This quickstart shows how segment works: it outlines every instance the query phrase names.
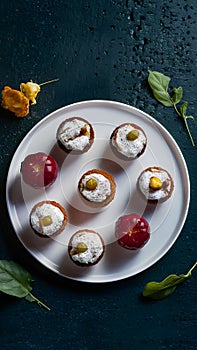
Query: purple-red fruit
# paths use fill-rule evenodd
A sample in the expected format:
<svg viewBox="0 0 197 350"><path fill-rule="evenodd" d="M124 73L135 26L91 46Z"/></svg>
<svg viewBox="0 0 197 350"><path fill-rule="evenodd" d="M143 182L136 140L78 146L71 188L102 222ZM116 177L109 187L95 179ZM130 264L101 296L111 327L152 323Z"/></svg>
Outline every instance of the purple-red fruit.
<svg viewBox="0 0 197 350"><path fill-rule="evenodd" d="M28 155L21 164L21 171L22 177L25 183L31 186L36 189L45 188L53 184L57 177L58 173L58 167L57 163L53 157L47 154L42 152L38 152L38 153Z"/></svg>
<svg viewBox="0 0 197 350"><path fill-rule="evenodd" d="M119 244L123 247L129 249L138 249L143 247L148 241L150 237L150 228L148 222L142 216L135 214L129 214L124 216L120 217L116 223L115 234Z"/></svg>

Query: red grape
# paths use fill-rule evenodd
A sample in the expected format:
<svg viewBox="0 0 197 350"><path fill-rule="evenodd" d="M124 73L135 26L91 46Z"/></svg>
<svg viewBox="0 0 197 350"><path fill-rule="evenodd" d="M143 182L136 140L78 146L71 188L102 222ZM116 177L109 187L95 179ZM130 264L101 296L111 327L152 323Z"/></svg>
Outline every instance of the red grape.
<svg viewBox="0 0 197 350"><path fill-rule="evenodd" d="M42 152L38 152L38 153L28 155L21 164L21 171L22 177L25 183L37 189L41 188L45 188L53 184L57 177L58 173L58 167L57 163L53 157L47 154Z"/></svg>
<svg viewBox="0 0 197 350"><path fill-rule="evenodd" d="M138 249L142 247L146 244L150 237L150 228L148 222L143 217L136 214L129 214L119 218L116 224L115 234L120 245L128 249Z"/></svg>

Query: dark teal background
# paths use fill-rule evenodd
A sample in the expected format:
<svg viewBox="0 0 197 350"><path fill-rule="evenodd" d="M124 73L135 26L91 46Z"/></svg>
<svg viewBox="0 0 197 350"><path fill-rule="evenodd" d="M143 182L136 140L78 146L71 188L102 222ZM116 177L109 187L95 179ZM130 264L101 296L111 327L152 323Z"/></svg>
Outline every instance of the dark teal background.
<svg viewBox="0 0 197 350"><path fill-rule="evenodd" d="M142 300L141 293L144 286L149 280L160 280L170 273L186 273L196 260L197 208L196 176L197 172L196 147L192 147L183 123L172 109L164 107L155 101L147 84L147 75L148 69L160 71L172 78L170 87L183 86L183 99L189 101L188 113L197 116L196 88L197 74L196 60L197 46L196 1L158 0L89 0L55 1L1 0L0 5L0 85L2 90L5 84L18 89L20 83L32 80L40 83L58 77L60 81L43 87L35 106L31 106L29 115L23 119L15 117L9 112L0 108L0 259L14 260L24 266L33 276L33 293L51 307L50 313L36 305L2 294L0 296L0 334L1 348L5 350L41 350L64 349L74 350L109 349L115 350L122 349L130 350L175 349L194 350L196 346L196 269L190 280L179 286L175 293L165 300L156 302ZM25 250L16 237L7 213L5 194L6 178L10 162L17 147L29 130L48 113L68 104L89 99L103 99L119 101L136 107L148 113L168 129L179 145L187 162L191 183L191 201L187 220L178 239L168 253L152 267L136 276L119 282L99 285L78 283L59 277L42 266ZM197 125L195 116L195 121L189 120L191 131L197 145Z"/></svg>

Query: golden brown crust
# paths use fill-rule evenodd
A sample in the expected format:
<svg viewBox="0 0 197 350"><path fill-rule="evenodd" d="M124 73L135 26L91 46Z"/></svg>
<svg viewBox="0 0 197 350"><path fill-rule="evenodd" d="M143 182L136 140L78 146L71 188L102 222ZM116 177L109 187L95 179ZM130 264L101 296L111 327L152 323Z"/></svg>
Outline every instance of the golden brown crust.
<svg viewBox="0 0 197 350"><path fill-rule="evenodd" d="M87 229L83 229L75 232L70 239L68 245L68 252L69 256L74 263L79 266L84 267L88 267L96 265L102 258L104 254L105 250L105 246L104 241L100 234L97 232L93 230ZM103 251L102 253L97 260L93 263L83 264L73 260L71 255L70 252L72 248L72 241L75 235L81 232L85 232L83 231L95 234L99 237L102 243L103 247Z"/></svg>
<svg viewBox="0 0 197 350"><path fill-rule="evenodd" d="M129 160L139 158L144 152L146 148L147 142L147 137L143 129L139 126L136 124L127 122L122 124L121 124L114 129L111 135L110 139L112 142L112 138L113 139L117 146L117 148L113 146L111 141L111 145L114 152L115 150L116 155L117 155L124 158L125 159ZM125 126L128 125L129 125L135 129L140 130L144 135L146 139L146 142L142 150L142 151L139 152L135 158L130 158L125 156L118 151L118 146L116 142L116 136L119 129L120 128Z"/></svg>
<svg viewBox="0 0 197 350"><path fill-rule="evenodd" d="M85 200L90 203L97 207L102 207L108 205L114 198L116 191L116 184L114 180L113 176L106 171L101 169L92 169L83 174L78 183L78 188L80 193ZM111 193L109 197L104 201L99 203L92 202L85 198L81 192L81 188L83 187L82 182L82 181L85 177L85 176L93 174L93 173L100 174L107 178L110 182L111 188Z"/></svg>
<svg viewBox="0 0 197 350"><path fill-rule="evenodd" d="M94 141L94 130L91 124L85 119L81 117L75 116L76 117L72 117L65 120L59 125L56 136L59 147L63 150L68 153L72 152L74 154L84 153L88 151L92 145ZM69 122L74 120L76 119L82 121L85 123L89 125L90 129L90 137L88 145L81 151L73 150L75 151L66 148L59 140L58 136L62 126L66 123L64 122Z"/></svg>
<svg viewBox="0 0 197 350"><path fill-rule="evenodd" d="M42 201L36 204L35 204L30 213L30 217L31 219L31 215L36 208L43 205L44 204L50 204L59 208L63 214L64 216L64 220L61 229L60 229L50 236L40 234L40 233L35 230L34 229L31 224L31 220L30 223L30 224L32 228L35 233L42 237L49 238L49 237L53 237L62 232L67 224L68 222L68 218L66 210L58 203L56 201L48 200L44 200L46 201Z"/></svg>

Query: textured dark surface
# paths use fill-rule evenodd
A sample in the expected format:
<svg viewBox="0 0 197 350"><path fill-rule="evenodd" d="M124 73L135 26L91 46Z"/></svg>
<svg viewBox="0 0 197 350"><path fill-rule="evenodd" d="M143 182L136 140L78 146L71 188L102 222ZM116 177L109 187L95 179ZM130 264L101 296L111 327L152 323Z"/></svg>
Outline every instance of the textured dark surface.
<svg viewBox="0 0 197 350"><path fill-rule="evenodd" d="M45 86L39 96L37 105L31 107L30 116L19 120L6 110L0 109L0 219L0 259L13 259L22 264L32 275L34 280L33 291L52 308L50 312L40 308L36 305L1 294L0 299L0 330L1 348L5 350L48 349L74 349L78 350L101 349L175 349L194 350L197 344L195 336L196 326L196 270L192 278L179 287L171 297L159 302L145 302L141 297L141 292L145 283L151 280L160 280L170 273L185 273L196 260L197 209L196 176L197 171L196 150L191 144L182 122L171 109L165 108L154 100L147 85L147 69L160 71L172 78L171 87L183 85L184 99L189 101L188 113L195 116L197 108L196 91L196 44L196 0L181 1L175 0L162 1L144 0L99 0L94 2L90 0L26 1L2 0L0 4L0 80L1 90L5 84L18 89L20 82L32 79L39 83L58 76L60 82ZM137 107L150 114L167 128L179 145L187 162L191 183L191 202L188 217L180 236L169 252L156 264L137 276L118 282L103 285L83 284L60 278L42 266L29 255L18 241L13 230L7 213L5 197L6 176L11 159L19 143L30 129L48 113L67 104L88 99L106 99L119 101ZM197 127L196 120L189 122L196 143Z"/></svg>

